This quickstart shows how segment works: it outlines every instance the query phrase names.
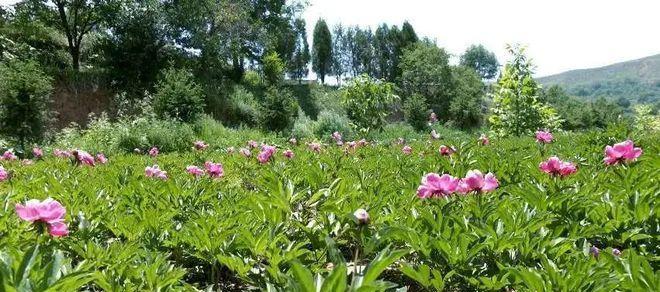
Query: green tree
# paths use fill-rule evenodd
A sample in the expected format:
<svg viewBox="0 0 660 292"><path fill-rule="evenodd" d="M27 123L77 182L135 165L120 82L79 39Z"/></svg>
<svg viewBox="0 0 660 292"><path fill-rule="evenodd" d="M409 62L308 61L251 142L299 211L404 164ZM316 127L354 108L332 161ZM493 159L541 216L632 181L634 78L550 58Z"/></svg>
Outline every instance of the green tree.
<svg viewBox="0 0 660 292"><path fill-rule="evenodd" d="M342 102L349 118L351 119L357 128L362 131L379 130L384 126L386 122L385 118L391 111L393 103L397 98L393 93L393 84L372 78L367 75L362 75L355 78L342 89Z"/></svg>
<svg viewBox="0 0 660 292"><path fill-rule="evenodd" d="M185 70L172 68L164 71L163 77L156 86L156 91L154 97L154 110L160 118L171 118L185 122L192 122L203 112L204 106L203 92L201 87L194 81L194 77L190 72Z"/></svg>
<svg viewBox="0 0 660 292"><path fill-rule="evenodd" d="M532 77L533 71L533 66L524 53L524 48L517 46L508 46L507 49L513 58L504 68L503 73L494 87L492 114L489 119L491 125L491 129L500 135L527 135L540 128L544 128L553 129L558 127L561 121L552 108L538 101L537 98L540 87Z"/></svg>
<svg viewBox="0 0 660 292"><path fill-rule="evenodd" d="M49 108L51 87L51 78L43 73L35 61L20 61L15 59L7 62L0 63L0 133L10 138L19 145L21 149L25 150L26 143L33 142L40 142L43 138L47 128L50 116Z"/></svg>
<svg viewBox="0 0 660 292"><path fill-rule="evenodd" d="M263 60L263 72L264 78L268 86L279 86L281 83L284 76L284 64L276 52L271 52L266 55Z"/></svg>
<svg viewBox="0 0 660 292"><path fill-rule="evenodd" d="M332 37L325 20L319 19L314 28L312 52L312 63L314 72L318 75L323 84L325 80L325 76L331 72L332 60Z"/></svg>
<svg viewBox="0 0 660 292"><path fill-rule="evenodd" d="M460 58L460 65L474 69L482 78L487 80L492 79L496 76L498 70L499 64L495 55L495 54L489 51L482 45L471 45Z"/></svg>
<svg viewBox="0 0 660 292"><path fill-rule="evenodd" d="M288 72L292 79L300 80L308 75L308 64L310 60L310 55L308 42L304 19L297 19L294 21L294 25L296 33L296 39L295 50L293 54L292 61L288 63Z"/></svg>
<svg viewBox="0 0 660 292"><path fill-rule="evenodd" d="M419 131L427 130L430 111L427 106L425 98L416 94L405 100L403 108L405 120L416 130Z"/></svg>
<svg viewBox="0 0 660 292"><path fill-rule="evenodd" d="M291 91L284 89L274 87L270 87L266 93L262 108L261 118L262 118L261 124L267 130L280 132L291 128L293 125L298 114L299 107Z"/></svg>
<svg viewBox="0 0 660 292"><path fill-rule="evenodd" d="M389 80L390 70L393 64L392 59L394 57L395 43L391 40L393 39L392 34L395 34L399 31L390 33L390 28L386 24L382 23L376 30L374 35L373 42L375 65L373 77L381 79Z"/></svg>
<svg viewBox="0 0 660 292"><path fill-rule="evenodd" d="M484 115L483 110L484 106L483 103L484 89L485 87L479 75L470 68L460 66L451 68L456 83L454 96L450 103L449 114L451 121L457 126L461 128L468 128L480 126Z"/></svg>
<svg viewBox="0 0 660 292"><path fill-rule="evenodd" d="M423 41L410 46L405 52L402 57L399 65L402 71L400 88L405 98L417 94L423 96L429 106L438 116L441 120L447 120L449 112L449 106L452 99L455 82L454 82L451 69L449 65L449 56L445 51L429 41Z"/></svg>
<svg viewBox="0 0 660 292"><path fill-rule="evenodd" d="M332 60L331 73L336 77L338 85L339 83L340 85L342 76L347 72L347 68L344 59L346 55L345 48L346 38L345 34L345 30L341 24L337 24L333 29L332 38Z"/></svg>

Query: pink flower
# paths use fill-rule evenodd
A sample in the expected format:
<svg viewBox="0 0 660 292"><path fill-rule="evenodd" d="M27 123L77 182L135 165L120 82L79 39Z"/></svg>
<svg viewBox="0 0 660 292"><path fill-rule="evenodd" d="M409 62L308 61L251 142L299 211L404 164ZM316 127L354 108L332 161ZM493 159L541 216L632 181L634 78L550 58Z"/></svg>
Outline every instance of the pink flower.
<svg viewBox="0 0 660 292"><path fill-rule="evenodd" d="M84 165L93 166L95 166L95 162L94 157L85 151L77 149L79 150L73 150L72 154L75 159L77 163Z"/></svg>
<svg viewBox="0 0 660 292"><path fill-rule="evenodd" d="M361 209L357 209L353 214L354 219L357 224L360 225L365 225L369 223L370 219L370 217L368 213L365 209L359 208Z"/></svg>
<svg viewBox="0 0 660 292"><path fill-rule="evenodd" d="M193 143L194 147L194 149L200 151L205 149L209 146L204 141L198 140Z"/></svg>
<svg viewBox="0 0 660 292"><path fill-rule="evenodd" d="M440 135L434 130L432 130L431 133L431 138L434 139L439 139L440 137Z"/></svg>
<svg viewBox="0 0 660 292"><path fill-rule="evenodd" d="M147 177L156 178L163 180L165 180L169 177L167 177L167 172L160 169L158 165L152 165L154 166L149 166L145 168L145 174Z"/></svg>
<svg viewBox="0 0 660 292"><path fill-rule="evenodd" d="M289 143L293 145L297 145L297 139L294 137L293 137L289 139Z"/></svg>
<svg viewBox="0 0 660 292"><path fill-rule="evenodd" d="M276 151L276 147L268 145L263 145L262 148L261 152L258 154L257 158L260 163L264 164L268 162L272 156Z"/></svg>
<svg viewBox="0 0 660 292"><path fill-rule="evenodd" d="M573 163L561 161L557 156L552 156L547 161L539 163L539 168L540 170L553 176L559 176L564 177L574 173L577 171L576 167Z"/></svg>
<svg viewBox="0 0 660 292"><path fill-rule="evenodd" d="M617 164L621 162L628 162L635 161L642 153L642 149L638 147L634 147L634 143L630 140L626 140L626 141L619 143L612 145L614 146L607 145L605 149L605 157L603 161L607 165L613 165Z"/></svg>
<svg viewBox="0 0 660 292"><path fill-rule="evenodd" d="M96 161L97 161L102 164L106 164L108 161L108 160L104 154L102 153L97 153L96 157Z"/></svg>
<svg viewBox="0 0 660 292"><path fill-rule="evenodd" d="M418 187L417 194L419 198L446 197L455 192L458 186L460 180L451 176L452 175L444 174L441 176L435 173L429 173L422 178L421 185Z"/></svg>
<svg viewBox="0 0 660 292"><path fill-rule="evenodd" d="M24 159L21 161L22 165L30 165L34 164L34 161L29 159Z"/></svg>
<svg viewBox="0 0 660 292"><path fill-rule="evenodd" d="M547 144L552 142L553 140L553 136L549 131L545 131L539 130L540 131L536 131L536 141L540 143L544 143Z"/></svg>
<svg viewBox="0 0 660 292"><path fill-rule="evenodd" d="M247 148L240 148L239 150L240 154L241 154L245 157L250 157L251 155L251 151Z"/></svg>
<svg viewBox="0 0 660 292"><path fill-rule="evenodd" d="M368 145L368 141L367 143L366 139L362 138L364 139L359 139L361 140L357 141L357 146L362 147Z"/></svg>
<svg viewBox="0 0 660 292"><path fill-rule="evenodd" d="M288 149L283 152L283 156L284 156L289 159L293 158L294 156L294 154L292 150Z"/></svg>
<svg viewBox="0 0 660 292"><path fill-rule="evenodd" d="M247 144L249 148L254 149L252 148L257 148L258 146L258 142L257 142L253 140L249 140Z"/></svg>
<svg viewBox="0 0 660 292"><path fill-rule="evenodd" d="M156 146L152 147L149 151L150 152L148 152L151 157L155 157L158 156L159 152L159 150Z"/></svg>
<svg viewBox="0 0 660 292"><path fill-rule="evenodd" d="M55 149L53 152L54 155L59 158L68 158L72 156L70 152L68 151L64 151L59 149Z"/></svg>
<svg viewBox="0 0 660 292"><path fill-rule="evenodd" d="M484 176L479 170L469 170L465 178L461 179L457 191L464 194L466 193L473 192L483 193L492 191L496 189L499 185L497 178L492 173L488 173Z"/></svg>
<svg viewBox="0 0 660 292"><path fill-rule="evenodd" d="M347 141L346 150L348 152L352 152L356 150L360 145L359 146L358 142L352 141L348 142Z"/></svg>
<svg viewBox="0 0 660 292"><path fill-rule="evenodd" d="M436 114L433 112L432 111L429 117L429 123L434 123L438 121Z"/></svg>
<svg viewBox="0 0 660 292"><path fill-rule="evenodd" d="M206 172L202 169L196 166L192 165L188 166L187 165L186 172L190 174L197 178L203 176L205 173Z"/></svg>
<svg viewBox="0 0 660 292"><path fill-rule="evenodd" d="M319 143L313 142L308 144L309 149L312 151L319 153L321 149L321 145Z"/></svg>
<svg viewBox="0 0 660 292"><path fill-rule="evenodd" d="M0 166L0 182L2 182L8 180L10 178L10 174L7 172L3 166Z"/></svg>
<svg viewBox="0 0 660 292"><path fill-rule="evenodd" d="M56 237L68 235L68 228L64 221L64 217L66 213L66 209L57 201L49 198L42 201L34 199L27 201L25 205L20 204L16 204L15 209L18 216L23 220L31 223L40 222L47 224L50 235Z"/></svg>
<svg viewBox="0 0 660 292"><path fill-rule="evenodd" d="M206 161L204 165L207 172L211 178L220 178L224 176L224 170L222 164L218 163L214 163L210 161Z"/></svg>
<svg viewBox="0 0 660 292"><path fill-rule="evenodd" d="M235 148L233 147L228 147L227 149L226 147L226 152L229 154L233 154L235 152Z"/></svg>
<svg viewBox="0 0 660 292"><path fill-rule="evenodd" d="M38 147L34 147L32 151L33 153L34 158L38 159L42 157L43 155L43 151L42 149Z"/></svg>
<svg viewBox="0 0 660 292"><path fill-rule="evenodd" d="M13 152L12 150L6 150L1 157L2 160L17 160L18 158Z"/></svg>
<svg viewBox="0 0 660 292"><path fill-rule="evenodd" d="M397 140L396 144L401 145L405 144L405 139L401 137L400 136Z"/></svg>
<svg viewBox="0 0 660 292"><path fill-rule="evenodd" d="M412 148L410 146L406 145L402 148L402 152L407 155L410 155L412 152Z"/></svg>
<svg viewBox="0 0 660 292"><path fill-rule="evenodd" d="M441 145L439 149L440 154L443 156L449 156L455 153L456 151L457 150L453 147L454 146L450 147L443 145Z"/></svg>
<svg viewBox="0 0 660 292"><path fill-rule="evenodd" d="M335 141L337 145L343 145L342 136L338 131L335 131L331 136L334 141Z"/></svg>
<svg viewBox="0 0 660 292"><path fill-rule="evenodd" d="M485 146L490 144L489 138L484 134L481 134L480 138L479 136L479 141L480 145L481 145Z"/></svg>

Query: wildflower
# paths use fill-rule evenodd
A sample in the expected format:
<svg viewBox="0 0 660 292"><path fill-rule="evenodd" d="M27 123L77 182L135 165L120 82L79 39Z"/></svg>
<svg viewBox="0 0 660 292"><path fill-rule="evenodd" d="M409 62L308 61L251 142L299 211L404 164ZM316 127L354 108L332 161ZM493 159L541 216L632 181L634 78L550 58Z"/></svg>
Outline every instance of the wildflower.
<svg viewBox="0 0 660 292"><path fill-rule="evenodd" d="M200 177L204 175L205 173L206 172L202 169L196 166L192 165L188 166L187 165L186 170L187 172L195 177Z"/></svg>
<svg viewBox="0 0 660 292"><path fill-rule="evenodd" d="M34 147L32 150L33 155L35 159L38 159L42 157L43 155L43 151L42 149L38 147Z"/></svg>
<svg viewBox="0 0 660 292"><path fill-rule="evenodd" d="M496 189L499 185L497 178L492 173L488 173L485 175L478 170L469 170L465 178L461 179L457 188L457 191L464 194L466 193L473 192L483 193L492 191Z"/></svg>
<svg viewBox="0 0 660 292"><path fill-rule="evenodd" d="M263 144L261 152L258 154L257 158L260 163L264 164L268 162L272 156L276 151L276 146L264 145Z"/></svg>
<svg viewBox="0 0 660 292"><path fill-rule="evenodd" d="M479 144L485 146L490 144L489 138L484 134L480 134L482 135L479 138Z"/></svg>
<svg viewBox="0 0 660 292"><path fill-rule="evenodd" d="M165 180L169 177L167 177L167 172L160 169L158 165L152 165L154 166L149 166L145 168L145 174L147 177L156 178L163 180Z"/></svg>
<svg viewBox="0 0 660 292"><path fill-rule="evenodd" d="M141 154L141 149L137 148L134 148L133 152L136 154Z"/></svg>
<svg viewBox="0 0 660 292"><path fill-rule="evenodd" d="M535 136L536 134L536 141L543 144L543 143L546 144L551 143L553 140L553 135L548 131L538 130L540 131L536 131Z"/></svg>
<svg viewBox="0 0 660 292"><path fill-rule="evenodd" d="M70 152L68 151L57 149L56 148L53 152L53 153L56 157L63 158L68 158L72 156Z"/></svg>
<svg viewBox="0 0 660 292"><path fill-rule="evenodd" d="M365 209L359 208L361 209L358 209L353 213L354 219L358 225L365 225L369 223L370 219L370 217L368 213Z"/></svg>
<svg viewBox="0 0 660 292"><path fill-rule="evenodd" d="M224 170L222 164L218 163L214 163L210 161L206 161L204 165L207 172L211 178L220 178L224 176Z"/></svg>
<svg viewBox="0 0 660 292"><path fill-rule="evenodd" d="M402 148L402 152L407 155L410 155L412 152L412 148L410 146L406 145Z"/></svg>
<svg viewBox="0 0 660 292"><path fill-rule="evenodd" d="M595 246L591 246L589 253L593 255L596 259L598 259L600 252L599 248L598 248Z"/></svg>
<svg viewBox="0 0 660 292"><path fill-rule="evenodd" d="M95 164L94 157L85 151L77 149L79 150L73 150L72 154L76 162L77 163L85 165L94 166L95 166Z"/></svg>
<svg viewBox="0 0 660 292"><path fill-rule="evenodd" d="M642 149L638 147L634 147L634 143L630 140L626 140L626 141L619 143L612 145L614 146L607 145L605 149L605 157L603 161L607 165L613 165L617 164L621 162L628 162L635 161L642 153Z"/></svg>
<svg viewBox="0 0 660 292"><path fill-rule="evenodd" d="M29 159L23 159L21 162L22 165L30 165L34 164L34 161Z"/></svg>
<svg viewBox="0 0 660 292"><path fill-rule="evenodd" d="M200 151L205 149L209 146L203 141L199 140L194 142L193 143L194 149Z"/></svg>
<svg viewBox="0 0 660 292"><path fill-rule="evenodd" d="M619 249L615 248L612 249L612 254L616 257L620 257L622 253L621 252Z"/></svg>
<svg viewBox="0 0 660 292"><path fill-rule="evenodd" d="M401 145L405 144L405 139L401 137L400 136L397 140L396 144Z"/></svg>
<svg viewBox="0 0 660 292"><path fill-rule="evenodd" d="M68 235L68 227L64 221L64 217L66 213L66 209L57 201L50 198L41 201L34 199L27 201L25 205L20 204L16 204L15 209L17 214L22 220L34 223L43 223L47 225L50 235L56 237L64 236Z"/></svg>
<svg viewBox="0 0 660 292"><path fill-rule="evenodd" d="M434 130L432 130L431 133L431 138L434 139L439 139L440 137L440 135Z"/></svg>
<svg viewBox="0 0 660 292"><path fill-rule="evenodd" d="M97 153L96 156L96 161L102 164L106 164L108 161L108 160L104 154L102 153Z"/></svg>
<svg viewBox="0 0 660 292"><path fill-rule="evenodd" d="M289 143L293 145L297 145L297 139L294 137L293 137L289 139Z"/></svg>
<svg viewBox="0 0 660 292"><path fill-rule="evenodd" d="M287 150L283 152L283 156L285 156L285 157L290 159L294 157L294 154L292 150L288 149Z"/></svg>
<svg viewBox="0 0 660 292"><path fill-rule="evenodd" d="M158 156L159 152L159 150L156 146L152 147L149 151L150 152L148 152L151 157L155 157Z"/></svg>
<svg viewBox="0 0 660 292"><path fill-rule="evenodd" d="M444 145L441 145L439 149L440 154L443 156L449 156L455 153L456 151L456 150L453 146L449 147Z"/></svg>
<svg viewBox="0 0 660 292"><path fill-rule="evenodd" d="M340 146L343 145L342 136L338 131L336 131L332 133L331 137L336 143L336 144Z"/></svg>
<svg viewBox="0 0 660 292"><path fill-rule="evenodd" d="M347 149L345 150L349 151L353 151L357 149L359 145L358 142L352 141L348 142L347 143Z"/></svg>
<svg viewBox="0 0 660 292"><path fill-rule="evenodd" d="M436 114L433 112L431 112L429 118L429 124L432 124L437 122L438 120Z"/></svg>
<svg viewBox="0 0 660 292"><path fill-rule="evenodd" d="M368 141L367 143L366 139L363 138L358 141L357 142L357 146L363 147L364 146L368 145Z"/></svg>
<svg viewBox="0 0 660 292"><path fill-rule="evenodd" d="M247 144L250 149L253 149L258 147L258 142L257 142L253 140L249 140Z"/></svg>
<svg viewBox="0 0 660 292"><path fill-rule="evenodd" d="M319 153L321 149L321 145L319 143L313 142L308 144L309 149L315 152Z"/></svg>
<svg viewBox="0 0 660 292"><path fill-rule="evenodd" d="M251 155L251 151L247 148L240 148L239 152L241 152L239 153L246 157L250 157Z"/></svg>
<svg viewBox="0 0 660 292"><path fill-rule="evenodd" d="M12 150L6 150L1 157L2 160L17 160L18 158L14 153Z"/></svg>
<svg viewBox="0 0 660 292"><path fill-rule="evenodd" d="M8 180L10 177L10 175L8 171L7 172L3 166L0 166L0 182L2 182Z"/></svg>
<svg viewBox="0 0 660 292"><path fill-rule="evenodd" d="M417 194L419 198L445 197L455 192L458 186L460 180L451 176L452 175L444 174L441 176L435 173L429 173L422 178L421 185L418 187Z"/></svg>
<svg viewBox="0 0 660 292"><path fill-rule="evenodd" d="M561 161L557 156L552 156L547 161L539 163L539 168L540 170L553 176L559 176L564 177L574 173L577 171L576 167L573 163Z"/></svg>

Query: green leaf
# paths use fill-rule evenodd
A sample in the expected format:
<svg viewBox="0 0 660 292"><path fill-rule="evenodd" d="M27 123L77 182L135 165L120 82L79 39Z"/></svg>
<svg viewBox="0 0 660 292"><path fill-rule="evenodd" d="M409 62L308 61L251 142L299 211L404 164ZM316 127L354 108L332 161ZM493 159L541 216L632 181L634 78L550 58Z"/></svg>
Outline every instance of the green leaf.
<svg viewBox="0 0 660 292"><path fill-rule="evenodd" d="M368 266L365 272L364 277L362 283L365 285L369 285L376 280L381 273L389 266L403 256L409 252L408 250L395 250L390 252L389 248L384 248Z"/></svg>
<svg viewBox="0 0 660 292"><path fill-rule="evenodd" d="M295 260L292 264L291 270L293 273L294 278L301 287L302 291L309 292L314 292L316 291L315 287L314 280L312 273L299 262Z"/></svg>
<svg viewBox="0 0 660 292"><path fill-rule="evenodd" d="M28 279L30 271L39 252L39 244L34 245L29 251L25 253L23 258L17 271L15 276L14 281L15 286L20 288L27 288L28 283Z"/></svg>
<svg viewBox="0 0 660 292"><path fill-rule="evenodd" d="M341 264L336 267L324 281L320 291L324 292L345 291L347 284L347 268L345 264Z"/></svg>

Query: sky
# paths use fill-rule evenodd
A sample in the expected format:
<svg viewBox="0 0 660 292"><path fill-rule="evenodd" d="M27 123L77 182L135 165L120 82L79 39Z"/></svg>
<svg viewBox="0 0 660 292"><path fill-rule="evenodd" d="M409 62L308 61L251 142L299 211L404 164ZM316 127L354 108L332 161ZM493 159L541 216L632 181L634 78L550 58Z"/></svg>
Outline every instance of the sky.
<svg viewBox="0 0 660 292"><path fill-rule="evenodd" d="M319 18L324 18L331 27L336 24L370 26L374 29L382 22L400 25L406 20L412 24L419 36L431 38L452 55L455 63L463 51L472 44L482 44L496 55L502 64L508 59L505 47L506 43L527 45L527 52L537 67L535 76L544 76L574 69L591 68L639 58L660 53L660 0L441 0L302 0L310 3L303 14L307 24L310 41L314 25ZM17 0L0 0L3 5L13 3Z"/></svg>

